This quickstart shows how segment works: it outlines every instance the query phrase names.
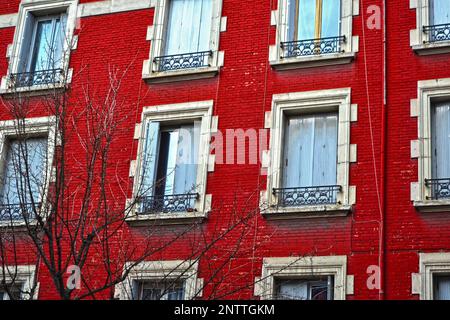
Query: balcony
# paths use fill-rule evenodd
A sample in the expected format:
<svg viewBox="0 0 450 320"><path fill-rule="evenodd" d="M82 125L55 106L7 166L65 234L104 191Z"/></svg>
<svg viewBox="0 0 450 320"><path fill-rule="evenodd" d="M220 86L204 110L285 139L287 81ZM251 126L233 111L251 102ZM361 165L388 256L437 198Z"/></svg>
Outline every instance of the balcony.
<svg viewBox="0 0 450 320"><path fill-rule="evenodd" d="M49 69L51 70L46 70L31 72L19 73L11 74L9 78L9 88L22 88L38 86L44 86L49 85L58 84L62 83L64 73L62 69Z"/></svg>
<svg viewBox="0 0 450 320"><path fill-rule="evenodd" d="M328 37L316 39L301 40L297 41L281 42L281 48L283 52L283 56L281 58L305 57L319 55L335 53L340 53L344 52L340 50L341 44L346 41L346 36L338 36L336 37Z"/></svg>
<svg viewBox="0 0 450 320"><path fill-rule="evenodd" d="M197 193L188 193L186 194L169 195L159 196L155 196L141 197L139 202L140 206L139 215L145 215L161 213L178 213L195 212L195 202L199 196Z"/></svg>
<svg viewBox="0 0 450 320"><path fill-rule="evenodd" d="M337 199L337 195L341 190L341 186L334 185L332 186L321 186L307 187L289 188L285 188L273 189L273 195L277 197L277 205L280 207L299 207L306 206L329 205L334 205L338 203Z"/></svg>
<svg viewBox="0 0 450 320"><path fill-rule="evenodd" d="M427 198L427 200L450 200L450 178L444 178L440 179L427 179L425 180L425 184L430 190L430 194Z"/></svg>
<svg viewBox="0 0 450 320"><path fill-rule="evenodd" d="M204 51L202 52L190 53L184 54L170 55L162 56L154 58L153 62L155 63L157 72L177 71L184 70L195 69L205 67L210 67L209 59L212 55L212 51Z"/></svg>
<svg viewBox="0 0 450 320"><path fill-rule="evenodd" d="M428 34L428 43L434 43L444 41L449 41L450 39L450 24L438 24L440 25L424 26L423 28L423 32L427 34Z"/></svg>
<svg viewBox="0 0 450 320"><path fill-rule="evenodd" d="M30 203L24 204L0 204L0 222L17 221L21 221L25 219L23 218L32 219L34 216L34 210L41 205L37 203L34 204Z"/></svg>

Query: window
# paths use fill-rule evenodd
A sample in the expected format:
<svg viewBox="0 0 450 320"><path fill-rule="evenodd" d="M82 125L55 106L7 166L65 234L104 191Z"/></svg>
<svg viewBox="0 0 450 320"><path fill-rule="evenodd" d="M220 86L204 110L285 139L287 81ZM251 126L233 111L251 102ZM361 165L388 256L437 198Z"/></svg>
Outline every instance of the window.
<svg viewBox="0 0 450 320"><path fill-rule="evenodd" d="M279 0L278 12L272 13L272 24L277 26L277 45L271 47L270 61L273 66L280 69L298 67L306 67L333 64L348 63L353 59L358 48L357 37L352 37L352 15L359 15L359 4L352 0ZM353 14L344 14L349 11Z"/></svg>
<svg viewBox="0 0 450 320"><path fill-rule="evenodd" d="M24 214L30 214L34 204L40 203L40 197L44 180L44 175L46 171L47 157L47 137L43 138L34 138L30 138L21 140L17 139L8 141L7 146L5 165L3 172L1 195L1 205L3 209L0 211L1 215L0 220L22 219Z"/></svg>
<svg viewBox="0 0 450 320"><path fill-rule="evenodd" d="M276 299L281 300L333 300L333 276L329 276L327 277L323 277L308 279L275 279L276 293Z"/></svg>
<svg viewBox="0 0 450 320"><path fill-rule="evenodd" d="M152 41L151 46L150 59L144 63L143 77L149 81L162 82L201 78L214 76L223 64L223 52L218 52L219 33L226 28L226 19L221 19L222 0L157 0L154 23L148 38Z"/></svg>
<svg viewBox="0 0 450 320"><path fill-rule="evenodd" d="M355 188L349 185L349 164L356 161L356 145L350 145L350 122L356 118L357 106L350 104L350 89L336 89L331 90L303 92L274 95L272 112L265 117L271 121L265 127L271 129L270 149L266 158L270 159L266 165L263 161L263 168L267 167L267 192L261 196L261 211L267 218L298 217L313 216L321 213L343 215L350 211L355 197Z"/></svg>
<svg viewBox="0 0 450 320"><path fill-rule="evenodd" d="M254 295L259 297L263 300L268 299L295 300L345 300L347 294L353 294L353 276L346 274L347 256L313 256L311 257L289 257L263 258L261 277L255 278L255 290Z"/></svg>
<svg viewBox="0 0 450 320"><path fill-rule="evenodd" d="M5 282L0 284L0 301L5 300L23 300L38 299L38 288L39 284L35 282L35 271L36 267L33 265L2 265L4 273L2 278ZM9 297L8 290L11 295Z"/></svg>
<svg viewBox="0 0 450 320"><path fill-rule="evenodd" d="M14 90L21 92L43 90L62 86L71 81L71 71L68 67L70 51L75 48L76 41L73 33L75 28L78 0L56 0L54 1L22 1L20 5L15 35L10 57L9 74L2 80L1 93L7 94Z"/></svg>
<svg viewBox="0 0 450 320"><path fill-rule="evenodd" d="M183 282L157 281L147 282L149 281L142 281L136 283L137 292L136 293L136 300L183 300L184 296L184 286Z"/></svg>
<svg viewBox="0 0 450 320"><path fill-rule="evenodd" d="M435 275L433 279L434 287L434 299L437 300L450 300L450 276L448 275Z"/></svg>
<svg viewBox="0 0 450 320"><path fill-rule="evenodd" d="M194 210L197 197L197 185L196 187L197 176L199 136L200 128L192 124L187 124L179 126L173 126L161 127L160 122L148 122L146 132L146 142L143 171L143 182L142 189L143 195L142 212L146 214L158 212L185 212Z"/></svg>
<svg viewBox="0 0 450 320"><path fill-rule="evenodd" d="M22 285L16 284L17 285L13 285L8 288L11 295L12 296L9 295L7 290L0 290L0 301L3 300L21 300L22 298Z"/></svg>
<svg viewBox="0 0 450 320"><path fill-rule="evenodd" d="M139 203L135 206L135 215L126 218L131 222L138 222L143 223L157 220L162 223L185 223L191 220L203 220L210 210L211 195L206 194L207 173L214 171L214 159L209 154L209 146L212 132L217 131L217 118L212 116L213 100L187 103L153 106L144 108L141 125L139 124L135 133L135 138L139 140L137 159L131 163L130 175L134 177L134 200L128 200Z"/></svg>

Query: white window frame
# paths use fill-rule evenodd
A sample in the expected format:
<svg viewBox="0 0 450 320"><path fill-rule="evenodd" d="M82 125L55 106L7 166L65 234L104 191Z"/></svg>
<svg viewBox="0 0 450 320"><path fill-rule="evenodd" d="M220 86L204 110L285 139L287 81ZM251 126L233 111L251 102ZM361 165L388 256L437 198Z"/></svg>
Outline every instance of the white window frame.
<svg viewBox="0 0 450 320"><path fill-rule="evenodd" d="M143 159L145 140L145 124L149 121L158 121L163 125L168 122L192 120L193 122L201 120L200 131L200 137L198 155L198 164L196 184L199 196L195 203L195 212L175 213L158 213L146 215L138 215L138 205L133 210L134 214L127 218L129 222L139 222L158 221L162 223L176 224L189 222L193 220L202 220L207 217L211 207L212 195L206 194L207 176L208 172L212 172L214 168L213 164L214 158L209 156L209 150L211 134L217 131L217 118L212 115L214 102L211 100L195 102L153 106L145 107L142 114L142 121L135 133L135 138L139 138L138 149L138 154L135 162L131 162L130 176L134 176L134 190L133 194L137 195L142 178L141 167Z"/></svg>
<svg viewBox="0 0 450 320"><path fill-rule="evenodd" d="M36 286L32 297L30 294L34 286L35 279L36 265L18 265L16 266L4 266L5 270L5 278L4 280L8 283L19 284L21 287L21 300L35 300L38 298L39 284L38 282ZM0 279L3 279L3 275L0 275Z"/></svg>
<svg viewBox="0 0 450 320"><path fill-rule="evenodd" d="M433 300L434 292L433 276L441 274L450 274L450 253L444 252L437 252L435 253L419 253L419 273L412 273L411 282L412 280L412 294L418 294L421 300Z"/></svg>
<svg viewBox="0 0 450 320"><path fill-rule="evenodd" d="M430 43L428 33L424 32L424 27L430 25L430 4L429 0L410 0L410 9L416 10L416 29L410 30L410 45L413 50L420 55L425 55L445 53L450 52L450 41L442 41Z"/></svg>
<svg viewBox="0 0 450 320"><path fill-rule="evenodd" d="M262 300L268 300L273 299L275 292L275 279L279 278L286 279L319 276L334 276L334 300L345 300L347 295L353 294L353 275L347 275L347 256L306 256L304 257L288 257L264 258L263 260L261 277L255 278L254 295L258 297Z"/></svg>
<svg viewBox="0 0 450 320"><path fill-rule="evenodd" d="M148 81L153 83L186 80L213 77L218 73L224 61L224 52L219 50L219 46L220 32L226 31L226 25L227 21L226 17L222 17L222 0L213 0L213 7L210 42L210 49L213 53L209 59L209 67L205 67L197 68L159 72L154 61L156 57L162 56L164 46L165 36L167 29L169 5L169 0L154 0L156 5L154 16L154 25L148 27L147 40L151 42L149 60L145 60L143 66L142 77Z"/></svg>
<svg viewBox="0 0 450 320"><path fill-rule="evenodd" d="M411 140L411 158L418 159L418 182L411 182L411 200L416 208L423 212L437 212L450 211L450 199L429 200L428 198L431 194L431 190L425 184L425 179L432 179L432 171L431 120L431 114L432 100L446 98L450 99L450 78L438 79L418 81L418 88L417 99L411 99L411 117L417 118L418 126L418 140Z"/></svg>
<svg viewBox="0 0 450 320"><path fill-rule="evenodd" d="M70 51L76 49L77 37L73 35L76 25L78 0L22 0L19 9L13 43L11 49L11 54L8 56L9 62L8 74L2 77L0 88L0 94L6 94L14 92L26 92L30 91L34 93L56 88L62 88L67 83L71 83L73 70L68 68L70 59ZM10 75L18 72L19 68L21 48L22 48L27 15L37 15L37 17L44 15L54 15L59 13L67 13L67 22L63 48L63 55L61 65L63 72L67 77L64 81L65 83L58 83L43 85L35 85L31 87L25 87L15 88L11 86L9 81Z"/></svg>
<svg viewBox="0 0 450 320"><path fill-rule="evenodd" d="M350 162L356 162L357 153L356 145L350 143L350 132L351 122L357 120L357 104L351 105L351 88L316 91L298 92L274 95L272 101L272 111L266 114L266 128L270 129L270 149L263 156L263 168L267 168L267 189L261 193L261 213L268 218L290 218L295 217L302 218L326 215L347 215L351 210L356 198L356 187L349 185ZM320 205L293 207L277 207L278 198L272 194L272 190L282 186L282 161L284 141L285 121L287 115L296 115L326 112L330 111L338 112L338 121L337 176L336 181L342 188L337 195L338 203L333 205ZM264 159L268 159L267 163Z"/></svg>
<svg viewBox="0 0 450 320"><path fill-rule="evenodd" d="M0 174L3 174L3 169L5 166L5 157L7 150L6 146L8 139L14 138L20 135L26 134L24 135L38 136L43 134L47 134L47 144L48 148L47 153L47 160L45 177L47 177L43 191L42 198L45 201L49 185L52 179L53 170L52 167L55 149L55 147L60 141L55 141L56 133L56 118L52 116L53 117L28 118L23 120L12 120L0 121ZM0 221L0 227L4 227L13 225L16 226L25 226L25 221L21 220L15 221ZM25 121L20 123L20 131L18 131L18 121ZM41 207L45 207L44 203Z"/></svg>
<svg viewBox="0 0 450 320"><path fill-rule="evenodd" d="M115 298L122 300L129 300L133 299L133 283L136 281L159 281L163 280L184 281L184 295L183 300L190 300L202 296L203 279L198 278L198 261L186 260L174 260L172 261L147 261L141 262L132 268L125 280L121 283L117 284L115 288ZM134 262L127 262L124 269L128 270L133 263Z"/></svg>
<svg viewBox="0 0 450 320"><path fill-rule="evenodd" d="M359 40L358 36L353 36L352 29L353 16L359 16L359 0L342 0L341 15L341 21L340 36L345 36L346 41L340 44L341 52L327 54L323 54L301 57L295 57L283 58L284 53L281 47L281 42L287 42L287 36L288 17L287 10L287 0L278 0L278 10L272 11L271 20L271 25L276 27L276 44L269 47L269 59L270 63L274 68L282 70L285 69L314 67L327 65L342 64L349 63L355 58L356 54L359 50Z"/></svg>

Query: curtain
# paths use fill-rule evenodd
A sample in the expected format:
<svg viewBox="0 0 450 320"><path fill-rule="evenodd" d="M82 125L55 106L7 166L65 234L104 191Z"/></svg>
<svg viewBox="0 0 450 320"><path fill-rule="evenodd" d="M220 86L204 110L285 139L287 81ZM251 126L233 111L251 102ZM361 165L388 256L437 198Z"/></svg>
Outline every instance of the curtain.
<svg viewBox="0 0 450 320"><path fill-rule="evenodd" d="M440 277L436 278L437 284L437 295L436 299L439 300L450 300L450 277L448 276L444 276L446 277Z"/></svg>
<svg viewBox="0 0 450 320"><path fill-rule="evenodd" d="M340 28L341 6L341 1L337 0L322 0L322 23L321 38L330 37L335 37L340 35Z"/></svg>
<svg viewBox="0 0 450 320"><path fill-rule="evenodd" d="M153 195L155 185L156 175L156 170L158 157L157 157L159 141L159 136L160 126L159 122L147 122L144 149L142 169L142 189L140 193L148 195Z"/></svg>
<svg viewBox="0 0 450 320"><path fill-rule="evenodd" d="M46 168L47 150L47 139L43 138L32 138L24 141L14 140L10 141L6 158L6 162L2 194L2 202L8 204L23 204L40 201L41 188L43 183L44 173Z"/></svg>
<svg viewBox="0 0 450 320"><path fill-rule="evenodd" d="M176 159L175 179L174 194L182 194L194 192L196 188L198 156L199 140L200 127L193 125L187 125L185 126L181 126L179 132Z"/></svg>
<svg viewBox="0 0 450 320"><path fill-rule="evenodd" d="M209 50L212 18L212 0L170 0L168 24L165 48L165 55L192 53Z"/></svg>
<svg viewBox="0 0 450 320"><path fill-rule="evenodd" d="M450 158L450 102L446 102L432 105L432 178L450 178L450 168L449 164Z"/></svg>
<svg viewBox="0 0 450 320"><path fill-rule="evenodd" d="M337 114L322 114L320 115L310 115L291 117L287 119L287 128L285 137L283 188L336 185L337 143L337 124L338 118Z"/></svg>
<svg viewBox="0 0 450 320"><path fill-rule="evenodd" d="M430 0L431 6L430 10L431 18L430 16L430 21L432 25L445 24L450 23L450 4L449 0Z"/></svg>

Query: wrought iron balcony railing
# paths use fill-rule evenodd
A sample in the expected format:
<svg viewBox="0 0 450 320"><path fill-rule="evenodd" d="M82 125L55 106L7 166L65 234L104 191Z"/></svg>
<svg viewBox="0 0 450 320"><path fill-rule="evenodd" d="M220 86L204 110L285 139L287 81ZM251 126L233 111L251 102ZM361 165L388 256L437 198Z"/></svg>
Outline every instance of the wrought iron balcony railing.
<svg viewBox="0 0 450 320"><path fill-rule="evenodd" d="M159 72L180 70L197 68L206 67L210 66L209 61L209 57L212 56L212 51L205 51L201 52L189 53L184 54L170 55L162 56L154 58L154 62L156 65L156 70Z"/></svg>
<svg viewBox="0 0 450 320"><path fill-rule="evenodd" d="M283 207L298 207L303 206L316 205L337 204L337 193L341 191L341 186L335 185L331 186L319 186L307 187L289 188L285 188L273 189L273 194L277 196L278 202L278 206Z"/></svg>
<svg viewBox="0 0 450 320"><path fill-rule="evenodd" d="M429 188L431 192L429 197L428 198L429 200L450 199L450 178L443 178L441 179L426 179L425 181L425 185Z"/></svg>
<svg viewBox="0 0 450 320"><path fill-rule="evenodd" d="M168 213L179 212L191 212L195 211L195 202L198 198L198 193L188 193L186 194L169 195L159 196L152 196L142 197L139 199L140 207L140 214Z"/></svg>
<svg viewBox="0 0 450 320"><path fill-rule="evenodd" d="M63 69L53 69L49 70L45 70L32 72L10 74L10 86L14 88L30 87L34 86L55 84L57 83L61 83L63 79Z"/></svg>
<svg viewBox="0 0 450 320"><path fill-rule="evenodd" d="M311 39L285 42L281 42L281 48L284 54L283 58L298 57L309 56L323 54L336 53L340 52L340 44L346 41L346 36L338 36L336 37L328 37L316 39Z"/></svg>
<svg viewBox="0 0 450 320"><path fill-rule="evenodd" d="M438 24L440 25L425 26L423 27L423 31L428 34L429 34L429 37L428 42L432 43L435 42L446 41L450 40L450 24Z"/></svg>
<svg viewBox="0 0 450 320"><path fill-rule="evenodd" d="M0 221L12 221L10 220L17 221L22 220L25 218L31 219L34 217L34 213L37 208L41 205L38 203L33 204L31 203L26 203L24 204L0 204Z"/></svg>

